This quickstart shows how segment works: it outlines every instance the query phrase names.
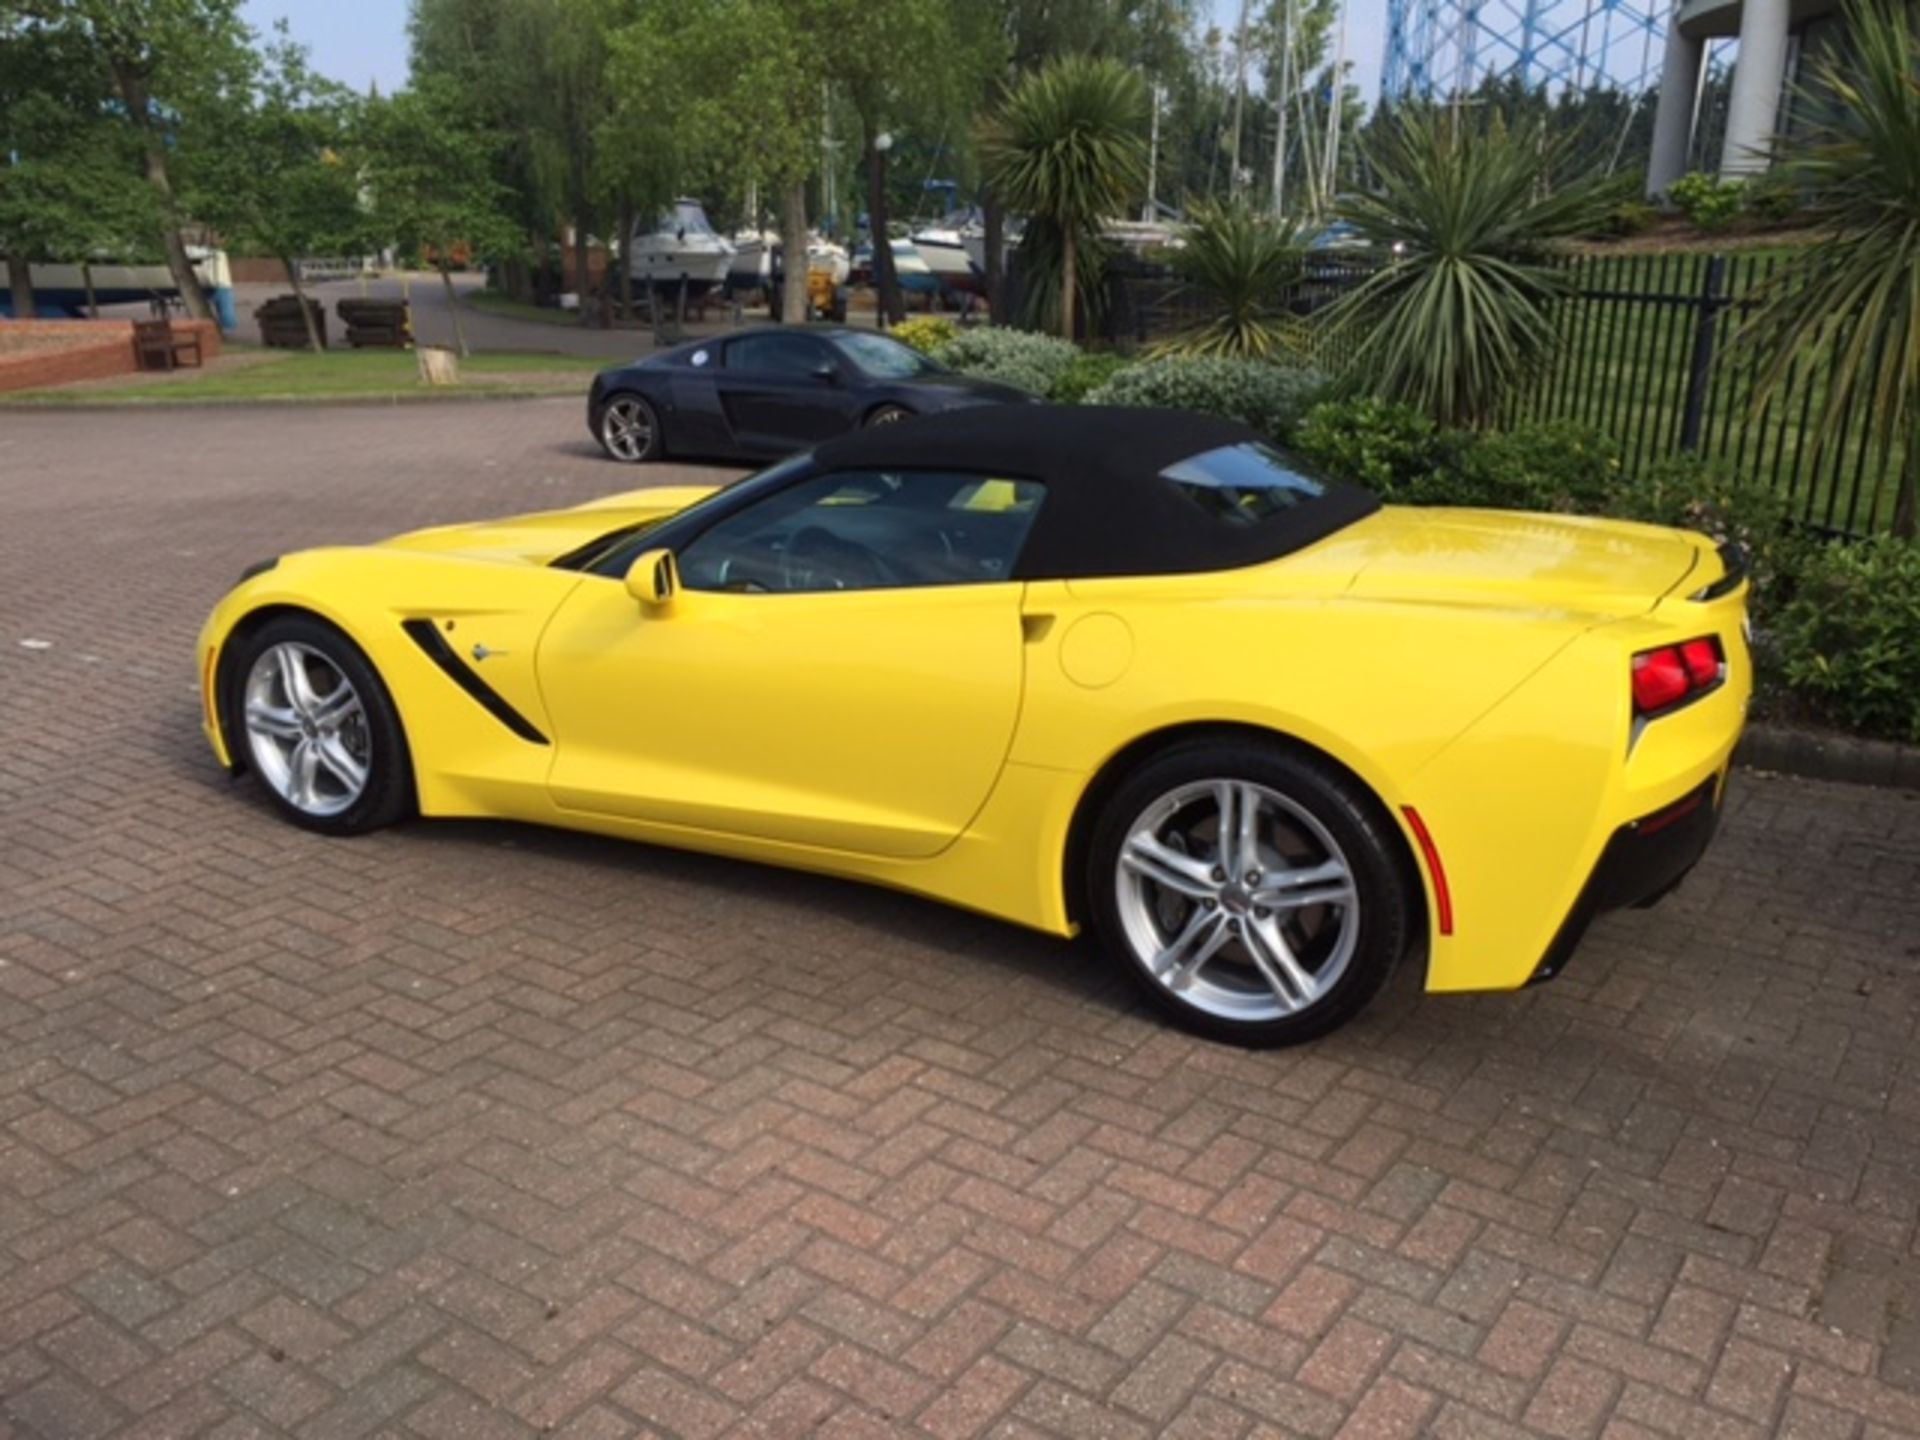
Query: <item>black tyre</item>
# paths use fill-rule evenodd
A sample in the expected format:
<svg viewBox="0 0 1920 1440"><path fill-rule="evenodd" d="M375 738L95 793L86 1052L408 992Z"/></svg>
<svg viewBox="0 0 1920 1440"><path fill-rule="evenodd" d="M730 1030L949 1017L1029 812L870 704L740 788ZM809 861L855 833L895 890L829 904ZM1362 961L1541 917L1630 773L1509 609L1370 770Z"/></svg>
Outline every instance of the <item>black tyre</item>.
<svg viewBox="0 0 1920 1440"><path fill-rule="evenodd" d="M1397 838L1379 802L1343 772L1314 756L1283 746L1236 739L1187 743L1161 753L1127 776L1106 799L1087 845L1086 907L1097 942L1135 977L1155 1006L1182 1025L1212 1038L1253 1046L1289 1045L1318 1036L1350 1019L1373 997L1411 941L1414 908Z"/></svg>
<svg viewBox="0 0 1920 1440"><path fill-rule="evenodd" d="M226 730L231 748L286 818L306 828L332 835L359 834L387 825L410 813L414 805L412 774L405 737L386 687L358 647L334 627L311 616L275 617L244 638L225 672Z"/></svg>
<svg viewBox="0 0 1920 1440"><path fill-rule="evenodd" d="M657 412L651 403L642 396L628 392L618 392L604 401L594 427L596 436L609 457L623 463L643 463L659 458L663 449L663 437Z"/></svg>
<svg viewBox="0 0 1920 1440"><path fill-rule="evenodd" d="M910 418L914 412L903 406L895 404L882 404L869 413L864 422L865 429L895 423Z"/></svg>

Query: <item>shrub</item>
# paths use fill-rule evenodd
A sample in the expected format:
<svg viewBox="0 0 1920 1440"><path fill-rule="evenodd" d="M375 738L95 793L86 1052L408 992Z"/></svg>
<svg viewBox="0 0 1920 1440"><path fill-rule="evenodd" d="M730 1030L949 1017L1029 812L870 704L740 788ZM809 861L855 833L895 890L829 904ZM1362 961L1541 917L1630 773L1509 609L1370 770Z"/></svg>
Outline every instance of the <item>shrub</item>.
<svg viewBox="0 0 1920 1440"><path fill-rule="evenodd" d="M1800 554L1794 597L1773 620L1768 637L1770 655L1791 694L1824 720L1863 733L1920 744L1920 546L1883 536L1867 542L1811 547Z"/></svg>
<svg viewBox="0 0 1920 1440"><path fill-rule="evenodd" d="M1326 377L1319 371L1247 360L1168 356L1124 366L1085 398L1087 403L1178 408L1236 419L1276 441L1289 441L1302 417L1326 387Z"/></svg>
<svg viewBox="0 0 1920 1440"><path fill-rule="evenodd" d="M1620 447L1602 431L1575 422L1555 420L1526 423L1505 431L1460 437L1452 460L1412 487L1407 499L1418 502L1551 511L1593 513L1603 508L1620 472Z"/></svg>
<svg viewBox="0 0 1920 1440"><path fill-rule="evenodd" d="M1718 541L1736 541L1748 551L1753 563L1753 606L1758 613L1783 602L1792 578L1797 540L1789 528L1786 502L1770 488L1743 476L1722 463L1679 455L1622 478L1614 487L1604 510L1614 517L1679 527L1705 534Z"/></svg>
<svg viewBox="0 0 1920 1440"><path fill-rule="evenodd" d="M1801 208L1801 197L1792 180L1771 172L1746 182L1742 199L1744 208L1760 222L1777 225L1792 220Z"/></svg>
<svg viewBox="0 0 1920 1440"><path fill-rule="evenodd" d="M1009 328L982 327L963 331L937 348L933 357L957 371L1017 386L1042 396L1050 396L1081 354L1076 346L1059 338Z"/></svg>
<svg viewBox="0 0 1920 1440"><path fill-rule="evenodd" d="M895 339L930 356L961 333L958 325L950 318L938 315L924 315L910 318L892 327L889 333Z"/></svg>
<svg viewBox="0 0 1920 1440"><path fill-rule="evenodd" d="M1659 212L1653 205L1639 199L1627 199L1614 205L1600 227L1600 233L1614 238L1624 238L1639 234L1651 228L1658 219Z"/></svg>
<svg viewBox="0 0 1920 1440"><path fill-rule="evenodd" d="M1694 171L1674 181L1667 191L1668 199L1694 224L1703 231L1716 232L1727 228L1739 214L1743 200L1743 186L1738 182L1724 182L1709 174Z"/></svg>
<svg viewBox="0 0 1920 1440"><path fill-rule="evenodd" d="M1128 364L1125 357L1111 353L1083 353L1077 356L1056 381L1049 396L1056 404L1079 404Z"/></svg>
<svg viewBox="0 0 1920 1440"><path fill-rule="evenodd" d="M1411 405L1365 397L1321 402L1307 413L1293 436L1294 448L1333 478L1361 485L1388 499L1399 499L1443 463L1447 444L1433 422Z"/></svg>

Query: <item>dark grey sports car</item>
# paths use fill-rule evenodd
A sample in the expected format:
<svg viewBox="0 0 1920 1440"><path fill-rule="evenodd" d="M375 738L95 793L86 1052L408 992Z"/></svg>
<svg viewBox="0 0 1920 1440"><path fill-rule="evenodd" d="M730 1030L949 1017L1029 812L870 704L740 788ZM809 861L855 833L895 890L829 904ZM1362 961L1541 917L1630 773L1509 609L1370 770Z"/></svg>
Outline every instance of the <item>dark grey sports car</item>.
<svg viewBox="0 0 1920 1440"><path fill-rule="evenodd" d="M877 332L840 327L788 327L768 326L686 344L596 375L587 403L590 430L610 457L630 464L669 456L756 459L782 456L847 432L912 416L976 405L1037 402L1039 398L1013 386L954 373L916 350Z"/></svg>

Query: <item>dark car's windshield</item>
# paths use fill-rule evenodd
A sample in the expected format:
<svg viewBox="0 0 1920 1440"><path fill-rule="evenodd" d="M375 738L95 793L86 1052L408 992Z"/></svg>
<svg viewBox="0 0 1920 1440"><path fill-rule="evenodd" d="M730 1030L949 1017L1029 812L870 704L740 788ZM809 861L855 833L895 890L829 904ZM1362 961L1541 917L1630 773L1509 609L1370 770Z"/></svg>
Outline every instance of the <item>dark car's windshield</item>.
<svg viewBox="0 0 1920 1440"><path fill-rule="evenodd" d="M944 372L944 368L929 357L898 341L876 334L854 332L834 336L832 342L839 352L867 377L874 379L899 379Z"/></svg>

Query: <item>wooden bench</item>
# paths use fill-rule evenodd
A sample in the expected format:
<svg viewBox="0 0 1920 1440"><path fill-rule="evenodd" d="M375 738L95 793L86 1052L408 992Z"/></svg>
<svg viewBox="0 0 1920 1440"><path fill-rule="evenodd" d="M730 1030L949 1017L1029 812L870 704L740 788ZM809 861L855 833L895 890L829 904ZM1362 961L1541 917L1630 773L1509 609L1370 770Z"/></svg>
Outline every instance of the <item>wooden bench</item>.
<svg viewBox="0 0 1920 1440"><path fill-rule="evenodd" d="M172 370L186 362L186 357L191 356L191 364L197 368L204 364L200 335L194 330L176 331L169 320L133 321L134 341L138 366L143 370Z"/></svg>

